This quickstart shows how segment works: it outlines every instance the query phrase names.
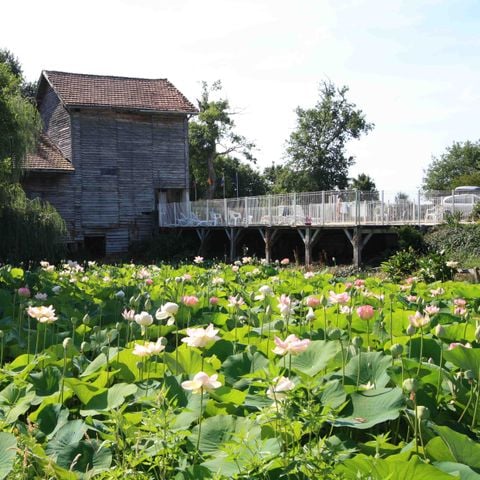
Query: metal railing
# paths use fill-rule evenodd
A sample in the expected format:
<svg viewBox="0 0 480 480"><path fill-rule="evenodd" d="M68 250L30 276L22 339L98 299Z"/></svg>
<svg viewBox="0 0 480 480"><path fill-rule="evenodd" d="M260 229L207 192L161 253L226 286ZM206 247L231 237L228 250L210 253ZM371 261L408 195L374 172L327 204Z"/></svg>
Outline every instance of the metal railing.
<svg viewBox="0 0 480 480"><path fill-rule="evenodd" d="M459 212L465 219L473 211L474 201L469 204L464 202L466 196L449 192L429 192L417 191L395 196L382 191L378 192L363 192L351 190L329 191L293 193L223 199L203 200L178 203L159 204L159 225L163 227L204 226L226 226L237 227L260 226L310 226L401 225L432 225L444 222L447 215Z"/></svg>

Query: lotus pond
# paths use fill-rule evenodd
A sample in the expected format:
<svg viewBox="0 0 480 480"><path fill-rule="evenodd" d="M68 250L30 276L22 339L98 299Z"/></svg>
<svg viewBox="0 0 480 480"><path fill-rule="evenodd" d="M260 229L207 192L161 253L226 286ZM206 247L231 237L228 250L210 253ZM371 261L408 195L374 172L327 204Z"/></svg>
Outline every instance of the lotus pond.
<svg viewBox="0 0 480 480"><path fill-rule="evenodd" d="M410 278L396 285L377 278L336 278L327 273L305 271L285 265L266 265L247 257L233 265L206 264L198 257L196 263L179 266L108 266L70 262L55 267L43 262L40 268L28 270L10 266L0 267L0 478L19 479L321 479L480 479L480 286L457 282L426 284Z"/></svg>

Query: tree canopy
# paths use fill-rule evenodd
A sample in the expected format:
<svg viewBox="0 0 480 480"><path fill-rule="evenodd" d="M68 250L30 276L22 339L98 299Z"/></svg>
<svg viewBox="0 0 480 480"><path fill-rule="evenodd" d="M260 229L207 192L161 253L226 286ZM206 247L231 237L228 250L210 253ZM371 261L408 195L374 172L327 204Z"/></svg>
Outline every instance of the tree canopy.
<svg viewBox="0 0 480 480"><path fill-rule="evenodd" d="M287 142L286 155L287 159L286 166L288 170L281 170L279 180L282 189L289 191L314 191L338 188L346 188L348 184L348 169L354 162L354 157L346 154L346 145L350 140L359 138L363 134L367 134L373 127L373 123L368 123L363 112L347 99L348 87L337 88L332 82L323 82L320 86L319 99L313 108L305 109L298 107L296 111L297 117L297 125Z"/></svg>
<svg viewBox="0 0 480 480"><path fill-rule="evenodd" d="M253 160L254 143L249 141L243 136L238 134L235 130L235 124L228 100L224 98L213 100L211 95L221 91L221 81L216 81L210 87L206 82L202 82L201 98L197 100L199 112L197 117L190 121L189 130L190 164L191 172L196 188L202 192L206 190L207 198L214 198L216 192L220 193L218 178L218 159L234 153L248 160Z"/></svg>
<svg viewBox="0 0 480 480"><path fill-rule="evenodd" d="M454 142L451 146L447 147L445 152L438 158L434 157L425 174L423 186L425 190L449 190L462 185L480 185L480 140L476 142L467 141L465 142Z"/></svg>
<svg viewBox="0 0 480 480"><path fill-rule="evenodd" d="M22 93L22 86L24 82L19 64L14 62L15 58L9 51L0 50L0 162L5 165L10 162L13 166L12 172L18 172L27 153L33 149L40 129L40 123L39 116L35 107Z"/></svg>

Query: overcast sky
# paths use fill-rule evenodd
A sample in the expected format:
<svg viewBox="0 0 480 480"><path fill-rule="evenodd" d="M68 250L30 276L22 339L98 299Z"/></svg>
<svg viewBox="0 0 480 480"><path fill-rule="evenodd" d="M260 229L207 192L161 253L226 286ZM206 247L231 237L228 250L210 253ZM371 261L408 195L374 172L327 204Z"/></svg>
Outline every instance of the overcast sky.
<svg viewBox="0 0 480 480"><path fill-rule="evenodd" d="M2 5L2 26L0 30L0 48L8 48L18 57L28 80L38 79L42 68L72 72L170 79L193 103L199 95L201 81L221 80L232 107L241 112L236 118L239 132L258 144L257 158L261 167L282 161L285 142L295 125L295 107L313 107L318 97L318 84L328 78L339 86L346 85L351 89L347 97L361 109L376 127L369 135L349 144L349 150L357 159L349 174L368 173L379 188L389 192L408 191L421 185L424 172L433 156L438 156L454 141L476 140L480 139L480 0L120 0L71 1L49 0L14 0Z"/></svg>

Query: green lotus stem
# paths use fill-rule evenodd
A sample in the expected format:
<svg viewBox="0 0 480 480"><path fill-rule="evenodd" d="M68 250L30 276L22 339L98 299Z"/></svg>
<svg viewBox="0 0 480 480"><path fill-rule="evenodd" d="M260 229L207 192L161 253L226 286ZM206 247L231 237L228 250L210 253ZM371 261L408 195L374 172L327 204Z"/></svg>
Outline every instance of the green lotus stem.
<svg viewBox="0 0 480 480"><path fill-rule="evenodd" d="M178 326L177 326L175 334L175 341L176 345L175 346L175 375L178 375L178 339L179 341L178 334Z"/></svg>
<svg viewBox="0 0 480 480"><path fill-rule="evenodd" d="M414 407L414 429L415 447L415 451L418 456L418 424L417 411L417 407L416 396L415 396L413 401Z"/></svg>
<svg viewBox="0 0 480 480"><path fill-rule="evenodd" d="M46 347L47 330L47 324L44 324L44 331L43 346L43 350L45 353Z"/></svg>
<svg viewBox="0 0 480 480"><path fill-rule="evenodd" d="M391 299L390 304L390 344L393 345L393 302Z"/></svg>
<svg viewBox="0 0 480 480"><path fill-rule="evenodd" d="M30 335L31 323L31 319L30 315L28 315L27 332L27 358L29 357L30 353Z"/></svg>
<svg viewBox="0 0 480 480"><path fill-rule="evenodd" d="M369 319L366 320L367 324L367 350L370 351L370 334L369 323Z"/></svg>
<svg viewBox="0 0 480 480"><path fill-rule="evenodd" d="M39 336L40 326L42 324L37 323L36 327L36 335L35 352L35 357L37 356L39 347L39 340L40 334Z"/></svg>
<svg viewBox="0 0 480 480"><path fill-rule="evenodd" d="M3 364L4 348L4 332L0 330L0 368Z"/></svg>
<svg viewBox="0 0 480 480"><path fill-rule="evenodd" d="M477 380L476 391L476 398L474 410L472 418L471 427L472 430L476 424L476 420L477 412L479 404L480 390L480 372L479 370L479 375Z"/></svg>
<svg viewBox="0 0 480 480"><path fill-rule="evenodd" d="M323 307L324 321L324 340L327 340L327 320L326 309L327 308Z"/></svg>
<svg viewBox="0 0 480 480"><path fill-rule="evenodd" d="M340 346L341 346L342 362L342 385L344 385L345 381L345 355L343 345L341 338L339 338Z"/></svg>
<svg viewBox="0 0 480 480"><path fill-rule="evenodd" d="M419 362L417 370L417 378L420 372L423 354L423 327L420 327L420 332L421 338L420 345Z"/></svg>
<svg viewBox="0 0 480 480"><path fill-rule="evenodd" d="M201 431L203 412L203 405L204 391L203 387L201 388L200 407L199 418L197 443L196 448L196 454L199 458L199 447L200 443Z"/></svg>
<svg viewBox="0 0 480 480"><path fill-rule="evenodd" d="M361 347L359 347L358 356L357 376L356 382L356 386L358 389L359 385L360 379L361 359Z"/></svg>
<svg viewBox="0 0 480 480"><path fill-rule="evenodd" d="M63 404L64 398L64 380L66 375L67 357L67 348L64 348L63 365L63 371L61 385L61 394L60 403Z"/></svg>
<svg viewBox="0 0 480 480"><path fill-rule="evenodd" d="M235 310L234 317L234 341L233 350L233 354L236 354L238 338L237 325L237 313Z"/></svg>
<svg viewBox="0 0 480 480"><path fill-rule="evenodd" d="M439 371L437 383L437 388L436 401L438 404L441 385L442 372L443 354L443 346L441 341L439 341L440 351Z"/></svg>
<svg viewBox="0 0 480 480"><path fill-rule="evenodd" d="M472 383L471 393L470 397L461 414L458 420L460 423L463 418L468 409L469 408L474 396L475 390L475 388Z"/></svg>

